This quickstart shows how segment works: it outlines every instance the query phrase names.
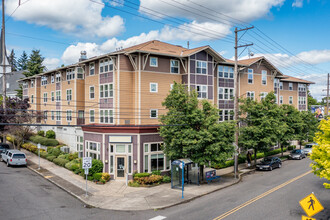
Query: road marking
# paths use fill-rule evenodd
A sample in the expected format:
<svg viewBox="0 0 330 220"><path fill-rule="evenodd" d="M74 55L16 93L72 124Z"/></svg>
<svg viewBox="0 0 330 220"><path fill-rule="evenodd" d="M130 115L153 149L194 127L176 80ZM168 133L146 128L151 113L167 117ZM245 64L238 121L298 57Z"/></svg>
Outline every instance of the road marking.
<svg viewBox="0 0 330 220"><path fill-rule="evenodd" d="M245 207L268 195L276 191L293 182L313 172L311 171L309 171L305 173L290 180L278 186L273 188L274 189L269 190L262 194L242 204L227 212L213 219L216 220L220 220L228 216Z"/></svg>
<svg viewBox="0 0 330 220"><path fill-rule="evenodd" d="M52 176L44 176L44 178L48 179L54 177Z"/></svg>
<svg viewBox="0 0 330 220"><path fill-rule="evenodd" d="M157 216L151 219L148 220L162 220L167 218L163 216Z"/></svg>

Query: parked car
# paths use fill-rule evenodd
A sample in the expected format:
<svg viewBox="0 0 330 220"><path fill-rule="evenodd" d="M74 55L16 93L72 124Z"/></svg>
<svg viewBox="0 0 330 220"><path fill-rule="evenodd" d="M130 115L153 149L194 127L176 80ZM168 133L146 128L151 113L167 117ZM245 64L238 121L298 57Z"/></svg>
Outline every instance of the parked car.
<svg viewBox="0 0 330 220"><path fill-rule="evenodd" d="M10 146L9 145L4 143L0 143L0 158L2 153L3 153L8 149L10 149Z"/></svg>
<svg viewBox="0 0 330 220"><path fill-rule="evenodd" d="M313 146L318 145L317 143L313 143L309 144L306 144L305 148L303 149L305 154L306 155L310 155L310 154L312 151Z"/></svg>
<svg viewBox="0 0 330 220"><path fill-rule="evenodd" d="M277 157L266 157L268 158L264 158L261 162L256 165L256 169L259 170L270 170L270 171L274 169L275 168L281 168L282 164L281 159Z"/></svg>
<svg viewBox="0 0 330 220"><path fill-rule="evenodd" d="M292 151L291 152L289 155L289 159L296 159L300 160L304 158L306 158L306 156L304 152L304 150L300 149L296 149Z"/></svg>
<svg viewBox="0 0 330 220"><path fill-rule="evenodd" d="M16 165L20 166L21 165L26 166L27 164L27 159L25 153L22 152L18 150L7 150L6 152L1 154L1 160L6 163L8 167L12 165Z"/></svg>

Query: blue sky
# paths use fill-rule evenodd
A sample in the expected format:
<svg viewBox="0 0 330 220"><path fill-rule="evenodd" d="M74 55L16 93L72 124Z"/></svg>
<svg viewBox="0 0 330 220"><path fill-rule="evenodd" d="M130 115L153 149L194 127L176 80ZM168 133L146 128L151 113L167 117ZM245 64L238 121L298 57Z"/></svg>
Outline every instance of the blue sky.
<svg viewBox="0 0 330 220"><path fill-rule="evenodd" d="M227 58L232 58L234 54L233 43L233 26L243 27L252 23L256 28L247 32L241 39L241 43L253 42L254 46L248 49L257 56L264 55L280 69L283 73L316 82L311 88L312 94L320 100L325 93L321 91L326 87L326 74L330 67L330 47L328 39L330 35L330 29L326 27L330 21L330 2L325 0L219 0L91 0L21 0L21 5L17 8L19 0L6 0L6 40L7 50L14 49L18 58L24 49L28 54L33 49L40 49L42 54L46 57L45 64L49 69L65 64L70 64L78 61L80 50L86 50L89 57L113 51L119 47L126 47L154 39L185 46L189 40L191 48L206 45L210 46ZM250 51L246 50L241 54L241 58L247 58Z"/></svg>

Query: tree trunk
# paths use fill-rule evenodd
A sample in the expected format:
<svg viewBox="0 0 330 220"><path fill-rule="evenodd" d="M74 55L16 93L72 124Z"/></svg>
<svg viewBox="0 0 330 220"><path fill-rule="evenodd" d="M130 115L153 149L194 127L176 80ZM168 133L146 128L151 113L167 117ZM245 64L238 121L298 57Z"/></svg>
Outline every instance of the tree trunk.
<svg viewBox="0 0 330 220"><path fill-rule="evenodd" d="M200 165L200 183L203 182L204 182L204 165Z"/></svg>
<svg viewBox="0 0 330 220"><path fill-rule="evenodd" d="M257 160L257 151L258 150L254 149L254 165L256 168Z"/></svg>
<svg viewBox="0 0 330 220"><path fill-rule="evenodd" d="M283 144L282 146L280 142L279 145L281 149L281 155L283 158Z"/></svg>
<svg viewBox="0 0 330 220"><path fill-rule="evenodd" d="M302 150L301 146L301 142L303 141L299 141L300 150L301 148Z"/></svg>

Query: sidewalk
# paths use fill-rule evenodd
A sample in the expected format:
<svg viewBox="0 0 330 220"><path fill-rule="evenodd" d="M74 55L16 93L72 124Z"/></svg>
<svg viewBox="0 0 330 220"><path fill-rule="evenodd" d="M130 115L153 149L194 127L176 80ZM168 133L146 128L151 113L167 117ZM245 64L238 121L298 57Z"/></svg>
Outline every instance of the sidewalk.
<svg viewBox="0 0 330 220"><path fill-rule="evenodd" d="M233 167L217 170L217 175L221 176L220 181L209 184L204 184L199 186L195 185L185 185L184 195L184 199L181 198L181 190L171 189L170 183L152 187L127 187L125 181L116 180L112 180L104 185L98 185L88 180L88 197L85 197L86 183L85 179L78 175L45 159L40 158L41 169L38 171L38 163L39 159L37 155L22 149L26 153L28 160L28 168L36 172L42 176L88 205L105 209L118 210L137 210L160 209L169 207L192 200L199 197L235 184L239 182L242 174L254 171L246 168L246 164L240 164L239 167L240 172L238 180L233 177Z"/></svg>

